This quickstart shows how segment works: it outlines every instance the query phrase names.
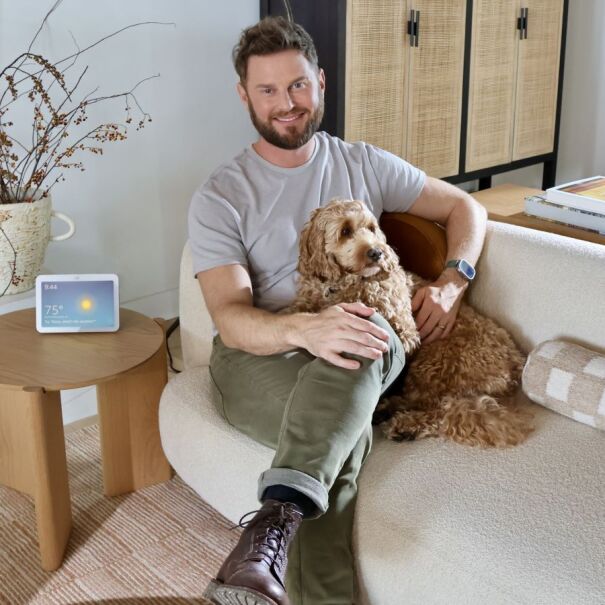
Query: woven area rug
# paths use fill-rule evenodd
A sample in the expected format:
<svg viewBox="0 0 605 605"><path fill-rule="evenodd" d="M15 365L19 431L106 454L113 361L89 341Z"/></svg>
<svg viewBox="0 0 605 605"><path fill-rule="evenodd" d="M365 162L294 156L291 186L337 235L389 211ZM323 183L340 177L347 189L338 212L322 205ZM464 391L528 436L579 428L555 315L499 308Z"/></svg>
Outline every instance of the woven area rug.
<svg viewBox="0 0 605 605"><path fill-rule="evenodd" d="M205 603L201 595L209 579L236 543L240 530L231 530L231 523L211 508L177 477L168 482L115 498L103 496L98 428L95 424L66 435L68 467L72 504L73 528L62 568L49 574L40 568L33 502L30 498L8 488L0 487L0 603L8 605L33 604L80 604L84 603L123 604L138 603L151 605Z"/></svg>

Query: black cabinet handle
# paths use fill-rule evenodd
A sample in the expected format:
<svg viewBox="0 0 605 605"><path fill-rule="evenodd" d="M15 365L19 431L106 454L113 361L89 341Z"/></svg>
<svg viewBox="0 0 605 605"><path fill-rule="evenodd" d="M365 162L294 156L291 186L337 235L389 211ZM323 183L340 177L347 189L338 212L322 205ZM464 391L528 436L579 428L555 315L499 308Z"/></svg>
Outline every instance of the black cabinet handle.
<svg viewBox="0 0 605 605"><path fill-rule="evenodd" d="M415 27L415 17L416 11L411 9L410 14L410 19L407 23L407 32L410 37L410 46L414 47Z"/></svg>
<svg viewBox="0 0 605 605"><path fill-rule="evenodd" d="M528 15L529 9L527 8L525 8L524 23L524 39L527 39L528 35Z"/></svg>
<svg viewBox="0 0 605 605"><path fill-rule="evenodd" d="M419 29L419 21L420 11L412 10L410 12L410 19L407 23L407 32L410 37L410 47L418 47Z"/></svg>
<svg viewBox="0 0 605 605"><path fill-rule="evenodd" d="M521 8L520 11L521 11L520 16L517 20L517 28L520 32L520 40L527 39L528 35L528 8Z"/></svg>

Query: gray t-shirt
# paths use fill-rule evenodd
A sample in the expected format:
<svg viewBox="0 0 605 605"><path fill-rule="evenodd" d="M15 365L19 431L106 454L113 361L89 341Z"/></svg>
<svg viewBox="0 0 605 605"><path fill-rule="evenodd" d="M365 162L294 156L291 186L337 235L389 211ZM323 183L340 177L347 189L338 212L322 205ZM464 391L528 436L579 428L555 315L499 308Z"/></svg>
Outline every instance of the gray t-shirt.
<svg viewBox="0 0 605 605"><path fill-rule="evenodd" d="M334 197L362 200L378 219L382 212L406 212L416 200L423 188L426 176L424 172L391 153L361 142L351 144L320 131L314 135L316 143L312 157L303 165L295 168L278 167L265 160L250 146L231 161L217 169L194 194L189 211L189 239L192 253L194 274L220 266L234 264L246 266L251 278L254 306L276 312L289 305L294 298L296 285L299 235L312 210L325 205Z"/></svg>

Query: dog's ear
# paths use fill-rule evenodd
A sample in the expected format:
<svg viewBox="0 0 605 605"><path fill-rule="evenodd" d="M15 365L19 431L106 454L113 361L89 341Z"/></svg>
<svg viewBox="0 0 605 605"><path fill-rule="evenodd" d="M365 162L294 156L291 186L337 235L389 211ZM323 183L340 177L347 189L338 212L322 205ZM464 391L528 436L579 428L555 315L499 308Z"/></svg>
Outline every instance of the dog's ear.
<svg viewBox="0 0 605 605"><path fill-rule="evenodd" d="M385 235L383 231L377 226L377 232L379 239L383 242L384 246L385 259L385 268L389 273L393 271L400 265L400 261L398 256L391 246L388 243Z"/></svg>
<svg viewBox="0 0 605 605"><path fill-rule="evenodd" d="M328 220L324 207L313 210L309 221L304 226L300 236L299 255L297 270L302 277L315 277L325 281L336 280L341 274L340 267L332 256L326 252L325 230Z"/></svg>
<svg viewBox="0 0 605 605"><path fill-rule="evenodd" d="M392 248L387 244L385 251L385 261L386 269L389 273L395 270L400 264L399 258Z"/></svg>
<svg viewBox="0 0 605 605"><path fill-rule="evenodd" d="M320 263L319 255L325 244L323 233L318 224L319 220L318 215L321 209L319 208L312 211L309 221L305 224L301 233L299 245L299 256L297 270L302 276L309 277L315 275L317 271L317 267Z"/></svg>

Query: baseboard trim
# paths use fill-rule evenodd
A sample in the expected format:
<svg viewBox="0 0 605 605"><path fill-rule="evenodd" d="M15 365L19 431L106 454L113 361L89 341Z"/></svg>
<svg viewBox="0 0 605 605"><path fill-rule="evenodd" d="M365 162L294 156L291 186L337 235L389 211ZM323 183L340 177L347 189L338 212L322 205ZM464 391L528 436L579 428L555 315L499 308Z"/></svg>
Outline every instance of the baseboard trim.
<svg viewBox="0 0 605 605"><path fill-rule="evenodd" d="M93 415L75 421L65 425L64 428L64 433L68 434L85 427L91 426L98 423L98 415Z"/></svg>

